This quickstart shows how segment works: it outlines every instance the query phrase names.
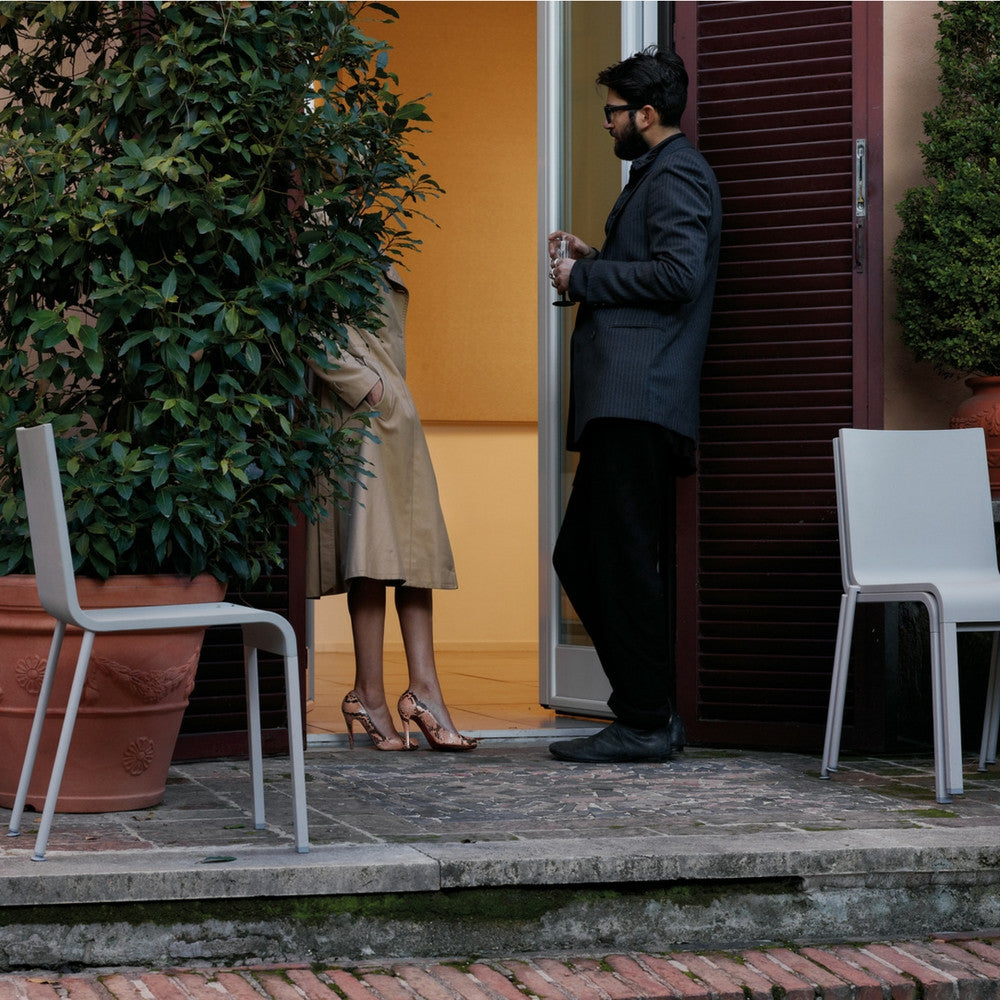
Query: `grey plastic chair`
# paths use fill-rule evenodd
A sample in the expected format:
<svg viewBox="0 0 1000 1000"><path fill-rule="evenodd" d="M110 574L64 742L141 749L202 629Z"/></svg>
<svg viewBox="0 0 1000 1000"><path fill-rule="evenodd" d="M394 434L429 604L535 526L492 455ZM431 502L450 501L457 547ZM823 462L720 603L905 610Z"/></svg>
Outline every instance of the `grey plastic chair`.
<svg viewBox="0 0 1000 1000"><path fill-rule="evenodd" d="M281 615L230 603L218 603L83 610L78 603L64 503L51 424L44 424L29 428L18 428L16 433L26 497L30 536L41 605L57 620L9 825L10 836L18 836L66 625L74 625L84 632L49 783L32 860L43 861L85 682L94 636L99 633L200 628L219 625L242 626L247 692L254 823L257 829L263 829L265 819L257 653L261 649L284 657L296 851L308 853L303 744L296 637L289 623Z"/></svg>
<svg viewBox="0 0 1000 1000"><path fill-rule="evenodd" d="M833 441L843 586L821 775L824 779L837 769L855 608L861 602L921 602L927 609L929 619L936 799L944 804L963 791L957 633L961 631L992 631L994 640L979 765L995 762L1000 704L997 634L1000 630L1000 584L984 435L981 428L932 431L893 431L846 429Z"/></svg>

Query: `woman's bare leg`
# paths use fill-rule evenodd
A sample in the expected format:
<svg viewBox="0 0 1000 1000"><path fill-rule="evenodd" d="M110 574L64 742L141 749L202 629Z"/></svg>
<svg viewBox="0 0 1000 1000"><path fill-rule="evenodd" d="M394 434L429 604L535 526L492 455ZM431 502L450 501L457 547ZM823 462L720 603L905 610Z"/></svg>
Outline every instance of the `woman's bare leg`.
<svg viewBox="0 0 1000 1000"><path fill-rule="evenodd" d="M395 589L395 602L406 653L410 688L418 698L426 704L440 724L451 730L455 728L444 701L436 669L433 640L433 612L432 593L431 589L400 586Z"/></svg>
<svg viewBox="0 0 1000 1000"><path fill-rule="evenodd" d="M383 655L386 603L386 585L381 581L357 577L350 582L348 593L348 607L350 615L355 658L355 676L354 691L368 712L374 724L382 735L390 737L398 731L386 701L383 676Z"/></svg>

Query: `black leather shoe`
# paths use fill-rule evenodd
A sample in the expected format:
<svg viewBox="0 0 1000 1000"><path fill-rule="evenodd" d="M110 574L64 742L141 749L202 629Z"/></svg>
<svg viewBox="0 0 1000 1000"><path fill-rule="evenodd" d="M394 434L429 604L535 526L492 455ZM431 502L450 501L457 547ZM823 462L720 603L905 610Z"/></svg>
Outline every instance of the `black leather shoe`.
<svg viewBox="0 0 1000 1000"><path fill-rule="evenodd" d="M686 744L686 733L683 721L676 712L672 715L669 727L671 750L675 753L683 752Z"/></svg>
<svg viewBox="0 0 1000 1000"><path fill-rule="evenodd" d="M668 761L673 755L671 725L654 730L638 730L616 721L597 733L587 737L553 743L549 747L550 753L558 759L572 762L595 763L658 762Z"/></svg>

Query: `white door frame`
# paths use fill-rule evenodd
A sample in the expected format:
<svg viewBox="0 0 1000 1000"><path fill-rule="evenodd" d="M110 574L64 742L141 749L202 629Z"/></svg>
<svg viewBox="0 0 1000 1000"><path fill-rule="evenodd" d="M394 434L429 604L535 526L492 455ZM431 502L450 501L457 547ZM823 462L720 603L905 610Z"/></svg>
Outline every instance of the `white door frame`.
<svg viewBox="0 0 1000 1000"><path fill-rule="evenodd" d="M551 555L561 518L560 481L565 433L561 403L561 374L564 366L561 311L551 306L553 294L548 275L547 234L564 225L564 205L568 203L567 186L571 181L565 160L566 98L563 85L567 77L565 36L571 4L562 0L538 2L538 230L537 247L538 272L539 472L539 698L542 705L572 713L607 716L608 685L592 647L559 643L560 589L551 564ZM656 42L659 31L656 0L622 0L621 7L621 53L623 58ZM622 185L627 178L628 163L622 163Z"/></svg>

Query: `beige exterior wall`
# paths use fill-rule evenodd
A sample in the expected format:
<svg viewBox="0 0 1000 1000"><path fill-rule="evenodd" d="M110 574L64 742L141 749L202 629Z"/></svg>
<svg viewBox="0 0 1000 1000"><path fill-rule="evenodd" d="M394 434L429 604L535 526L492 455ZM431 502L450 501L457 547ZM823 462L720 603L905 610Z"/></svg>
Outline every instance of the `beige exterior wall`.
<svg viewBox="0 0 1000 1000"><path fill-rule="evenodd" d="M938 4L924 0L888 0L884 4L884 209L885 282L884 286L885 428L894 429L946 428L951 413L958 401L970 394L961 380L940 377L928 364L915 362L909 349L900 342L898 323L893 319L896 290L888 265L900 224L895 208L908 188L923 183L922 161L917 144L924 139L922 114L936 105L938 97L936 52Z"/></svg>

